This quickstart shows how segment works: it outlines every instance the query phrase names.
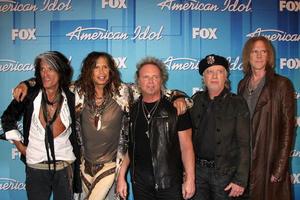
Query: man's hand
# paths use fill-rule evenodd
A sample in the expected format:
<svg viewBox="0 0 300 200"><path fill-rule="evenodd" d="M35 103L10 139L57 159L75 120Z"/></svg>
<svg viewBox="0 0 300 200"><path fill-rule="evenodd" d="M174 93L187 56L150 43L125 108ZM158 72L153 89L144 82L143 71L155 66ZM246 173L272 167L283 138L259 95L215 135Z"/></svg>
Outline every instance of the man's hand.
<svg viewBox="0 0 300 200"><path fill-rule="evenodd" d="M281 180L273 175L271 175L271 180L270 178L271 183L277 183L281 181Z"/></svg>
<svg viewBox="0 0 300 200"><path fill-rule="evenodd" d="M180 98L176 99L173 103L173 105L177 110L177 115L181 115L185 113L187 110L187 106L186 102L184 98Z"/></svg>
<svg viewBox="0 0 300 200"><path fill-rule="evenodd" d="M21 102L22 102L27 94L28 90L28 89L25 83L20 83L14 90L13 92L13 96L16 101Z"/></svg>
<svg viewBox="0 0 300 200"><path fill-rule="evenodd" d="M26 156L26 151L27 147L22 143L19 141L17 141L13 140L14 143L16 147L22 155Z"/></svg>
<svg viewBox="0 0 300 200"><path fill-rule="evenodd" d="M183 183L182 188L182 194L184 199L190 199L192 196L193 198L193 196L195 192L195 181L189 181L187 180Z"/></svg>
<svg viewBox="0 0 300 200"><path fill-rule="evenodd" d="M120 175L117 180L117 194L119 194L119 195L122 199L126 199L127 197L127 183L124 177L120 177Z"/></svg>
<svg viewBox="0 0 300 200"><path fill-rule="evenodd" d="M242 187L236 184L232 183L231 183L223 190L228 191L230 190L229 197L237 197L243 195L245 189L243 188L245 187Z"/></svg>

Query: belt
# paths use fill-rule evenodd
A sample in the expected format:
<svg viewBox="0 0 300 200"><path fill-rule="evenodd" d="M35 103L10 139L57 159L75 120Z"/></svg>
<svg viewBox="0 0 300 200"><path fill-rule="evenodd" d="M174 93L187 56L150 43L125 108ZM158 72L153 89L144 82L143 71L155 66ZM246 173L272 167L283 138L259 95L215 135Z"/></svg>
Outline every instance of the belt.
<svg viewBox="0 0 300 200"><path fill-rule="evenodd" d="M210 168L214 168L215 166L215 161L214 160L208 161L210 160L201 159L197 159L197 162L200 166Z"/></svg>
<svg viewBox="0 0 300 200"><path fill-rule="evenodd" d="M97 173L98 172L104 167L104 164L102 163L92 163L86 160L84 160L84 172L90 175L91 176L95 176Z"/></svg>
<svg viewBox="0 0 300 200"><path fill-rule="evenodd" d="M33 164L28 164L27 162L27 166L35 169L45 170L49 170L49 163L50 165L50 170L54 170L54 163L52 162L51 162L44 161L39 163ZM65 168L74 162L75 161L56 161L55 164L56 166L56 171L57 171L61 170Z"/></svg>

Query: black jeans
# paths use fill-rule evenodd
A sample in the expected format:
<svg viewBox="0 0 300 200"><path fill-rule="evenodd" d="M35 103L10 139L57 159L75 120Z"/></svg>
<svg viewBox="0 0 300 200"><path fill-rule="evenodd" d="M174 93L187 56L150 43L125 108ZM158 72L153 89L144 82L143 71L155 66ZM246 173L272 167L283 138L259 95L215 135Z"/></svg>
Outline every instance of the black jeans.
<svg viewBox="0 0 300 200"><path fill-rule="evenodd" d="M241 198L232 198L228 196L229 192L224 191L225 187L231 182L232 178L234 172L228 172L228 174L221 174L217 173L214 167L209 168L209 167L200 166L197 162L196 167L196 193L194 197L191 199L196 200L228 200L232 199L236 200Z"/></svg>
<svg viewBox="0 0 300 200"><path fill-rule="evenodd" d="M155 185L154 178L152 174L146 173L143 171L135 170L135 179L136 180L132 181L133 193L134 199L139 200L183 200L182 193L182 183L174 184L172 187L164 189L155 189Z"/></svg>
<svg viewBox="0 0 300 200"><path fill-rule="evenodd" d="M43 170L31 168L27 166L26 169L26 186L27 196L29 200L49 200L52 192L53 192L53 200L73 200L72 180L72 176L71 174L72 170L72 166L70 165L60 170L53 173L53 171Z"/></svg>

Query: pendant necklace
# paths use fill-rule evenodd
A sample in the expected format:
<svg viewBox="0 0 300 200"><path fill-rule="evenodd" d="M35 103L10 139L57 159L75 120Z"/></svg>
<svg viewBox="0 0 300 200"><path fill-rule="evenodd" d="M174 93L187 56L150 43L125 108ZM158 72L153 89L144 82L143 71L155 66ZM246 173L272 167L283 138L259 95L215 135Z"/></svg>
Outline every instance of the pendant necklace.
<svg viewBox="0 0 300 200"><path fill-rule="evenodd" d="M147 122L147 131L145 133L148 138L149 138L149 129L150 124L155 112L157 109L160 102L160 100L158 100L154 105L150 111L147 108L143 100L141 103L142 103L142 108L143 114Z"/></svg>
<svg viewBox="0 0 300 200"><path fill-rule="evenodd" d="M94 124L97 131L99 131L101 129L102 123L102 116L105 109L107 105L109 99L109 95L102 97L95 97L93 101L91 102L91 106L92 110L90 111L94 112ZM100 103L101 103L100 105L96 105ZM102 100L102 103L101 102Z"/></svg>

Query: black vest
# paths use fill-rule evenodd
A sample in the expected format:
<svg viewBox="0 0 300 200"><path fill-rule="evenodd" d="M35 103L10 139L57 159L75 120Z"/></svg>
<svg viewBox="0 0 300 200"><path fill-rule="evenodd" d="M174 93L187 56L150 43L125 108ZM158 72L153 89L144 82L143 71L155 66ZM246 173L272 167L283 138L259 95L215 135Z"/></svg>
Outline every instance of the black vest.
<svg viewBox="0 0 300 200"><path fill-rule="evenodd" d="M181 184L183 179L182 174L183 173L182 168L181 154L178 134L177 127L177 120L178 122L177 112L170 101L169 101L163 96L154 115L150 125L149 137L150 141L150 145L152 156L152 164L155 183L156 189L165 189L170 187L174 185ZM136 123L139 123L137 117L142 108L141 105L141 97L139 101L135 102L130 110L130 125L129 154L131 162L131 172L133 181L135 181L135 176L134 172L135 164L134 158L135 142L135 129Z"/></svg>

